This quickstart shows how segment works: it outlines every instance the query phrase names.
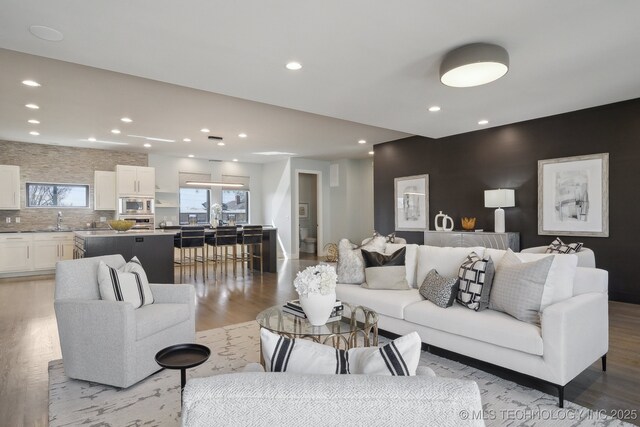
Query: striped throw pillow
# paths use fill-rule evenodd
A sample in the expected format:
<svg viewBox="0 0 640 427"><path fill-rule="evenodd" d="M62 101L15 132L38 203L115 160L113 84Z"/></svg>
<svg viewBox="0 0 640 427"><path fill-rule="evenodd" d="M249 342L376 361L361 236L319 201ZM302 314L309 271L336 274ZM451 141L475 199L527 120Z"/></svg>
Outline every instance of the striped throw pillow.
<svg viewBox="0 0 640 427"><path fill-rule="evenodd" d="M421 342L419 335L415 332L401 337L381 347L363 347L353 348L345 351L304 339L292 339L273 333L266 329L261 329L261 343L266 370L272 372L286 372L312 374L358 374L400 376L415 376L420 356Z"/></svg>
<svg viewBox="0 0 640 427"><path fill-rule="evenodd" d="M119 269L111 267L101 261L98 268L98 280L100 293L103 300L112 301L122 301L130 303L137 309L145 305L153 304L154 300L146 274L136 256L131 261Z"/></svg>

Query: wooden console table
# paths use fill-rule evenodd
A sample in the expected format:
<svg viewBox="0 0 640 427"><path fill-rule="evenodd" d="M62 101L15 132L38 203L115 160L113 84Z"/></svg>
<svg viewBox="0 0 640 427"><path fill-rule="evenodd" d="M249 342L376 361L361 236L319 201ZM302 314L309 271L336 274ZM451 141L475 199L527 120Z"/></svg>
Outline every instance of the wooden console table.
<svg viewBox="0 0 640 427"><path fill-rule="evenodd" d="M500 233L490 232L436 231L424 231L424 244L427 245L445 247L464 247L483 246L488 248L501 249L505 250L510 248L517 253L520 249L520 238L518 232L510 232Z"/></svg>

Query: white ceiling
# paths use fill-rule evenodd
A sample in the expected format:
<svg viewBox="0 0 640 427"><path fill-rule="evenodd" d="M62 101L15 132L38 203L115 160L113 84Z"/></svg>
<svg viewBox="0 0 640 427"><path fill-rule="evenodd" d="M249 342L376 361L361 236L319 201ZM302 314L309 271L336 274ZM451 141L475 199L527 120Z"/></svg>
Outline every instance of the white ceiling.
<svg viewBox="0 0 640 427"><path fill-rule="evenodd" d="M172 137L206 125L230 141L240 130L250 134L245 142L265 136L263 149L295 152L307 156L351 155L364 152L353 140L363 137L373 144L406 136L379 128L436 138L476 130L480 119L487 119L494 126L640 97L640 27L636 22L640 12L639 0L534 0L458 1L410 0L395 2L381 0L267 1L192 0L183 3L166 0L57 1L33 0L1 0L0 47L245 99L378 127L370 128L250 103L136 79L129 81L100 71L75 69L71 76L58 75L54 83L68 88L60 100L59 127L72 131L74 121L91 108L94 125L81 131L110 129L121 113L144 118L144 135ZM438 79L438 68L443 55L454 47L473 42L497 43L510 51L510 70L504 78L484 86L462 89L443 86ZM60 42L46 42L28 33L29 25L46 25L60 30L65 38ZM2 53L2 116L15 95L5 96L6 53ZM97 100L64 103L70 91L95 96ZM0 136L17 132L16 125L1 117ZM39 69L44 86L39 91L54 90L46 81L51 65ZM301 62L305 68L295 73L283 67L292 59ZM427 113L427 107L436 104L443 108L439 113ZM76 73L82 76L80 90L75 84ZM243 110L257 110L243 117ZM370 131L365 137L356 133Z"/></svg>

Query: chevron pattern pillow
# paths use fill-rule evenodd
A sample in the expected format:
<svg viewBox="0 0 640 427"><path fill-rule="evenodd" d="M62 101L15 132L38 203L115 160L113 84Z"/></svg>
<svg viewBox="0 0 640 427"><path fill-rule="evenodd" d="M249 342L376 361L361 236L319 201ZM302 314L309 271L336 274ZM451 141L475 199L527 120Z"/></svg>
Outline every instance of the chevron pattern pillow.
<svg viewBox="0 0 640 427"><path fill-rule="evenodd" d="M583 243L573 243L565 244L559 237L555 237L557 238L550 244L545 253L570 254L574 254L580 251L583 247Z"/></svg>

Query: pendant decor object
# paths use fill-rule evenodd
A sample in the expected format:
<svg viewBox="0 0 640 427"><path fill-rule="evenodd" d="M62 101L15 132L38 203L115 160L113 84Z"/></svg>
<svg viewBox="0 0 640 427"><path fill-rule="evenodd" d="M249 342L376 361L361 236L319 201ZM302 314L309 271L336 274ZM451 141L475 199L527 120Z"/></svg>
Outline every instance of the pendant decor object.
<svg viewBox="0 0 640 427"><path fill-rule="evenodd" d="M453 219L447 215L442 213L442 211L439 211L439 214L435 216L435 227L436 231L452 231L454 227Z"/></svg>
<svg viewBox="0 0 640 427"><path fill-rule="evenodd" d="M324 295L317 293L311 293L304 295L300 295L299 300L305 314L309 322L314 326L320 326L325 325L330 316L336 302L336 296L335 291L326 295Z"/></svg>

